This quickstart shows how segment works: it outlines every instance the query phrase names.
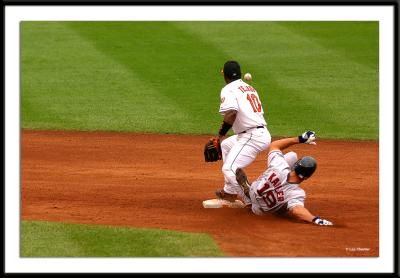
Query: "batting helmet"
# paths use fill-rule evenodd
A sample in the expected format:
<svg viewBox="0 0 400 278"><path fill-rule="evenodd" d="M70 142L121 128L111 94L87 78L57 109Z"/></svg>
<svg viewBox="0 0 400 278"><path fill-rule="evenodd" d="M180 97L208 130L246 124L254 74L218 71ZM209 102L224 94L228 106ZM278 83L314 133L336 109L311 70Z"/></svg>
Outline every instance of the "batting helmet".
<svg viewBox="0 0 400 278"><path fill-rule="evenodd" d="M315 172L317 165L316 161L313 157L309 156L305 156L297 161L294 165L294 170L299 177L303 179L306 178L310 177Z"/></svg>

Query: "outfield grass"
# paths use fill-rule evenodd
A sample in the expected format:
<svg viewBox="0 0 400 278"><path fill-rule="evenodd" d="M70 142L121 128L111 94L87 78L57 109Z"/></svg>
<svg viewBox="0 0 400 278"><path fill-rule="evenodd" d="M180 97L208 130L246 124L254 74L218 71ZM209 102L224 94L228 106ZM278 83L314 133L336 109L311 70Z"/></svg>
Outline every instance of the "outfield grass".
<svg viewBox="0 0 400 278"><path fill-rule="evenodd" d="M73 224L37 221L21 221L21 257L215 257L224 256L211 237L205 234L187 233L171 231L151 229L140 229Z"/></svg>
<svg viewBox="0 0 400 278"><path fill-rule="evenodd" d="M314 129L321 138L378 139L378 57L379 27L378 22L21 22L21 57L22 75L21 112L23 128L42 129L101 130L188 134L216 134L222 118L218 113L220 91L225 82L219 72L225 60L234 59L240 62L244 72L250 71L255 79L252 83L259 92L272 136L282 136L295 135L307 129Z"/></svg>

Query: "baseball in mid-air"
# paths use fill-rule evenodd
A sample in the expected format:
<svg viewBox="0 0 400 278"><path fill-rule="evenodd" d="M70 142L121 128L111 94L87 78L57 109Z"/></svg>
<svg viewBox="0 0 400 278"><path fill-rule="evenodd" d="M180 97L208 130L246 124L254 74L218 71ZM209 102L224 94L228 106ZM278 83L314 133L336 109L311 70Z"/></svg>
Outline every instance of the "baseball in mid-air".
<svg viewBox="0 0 400 278"><path fill-rule="evenodd" d="M250 73L246 73L244 76L244 78L247 82L248 81L252 80L252 77Z"/></svg>

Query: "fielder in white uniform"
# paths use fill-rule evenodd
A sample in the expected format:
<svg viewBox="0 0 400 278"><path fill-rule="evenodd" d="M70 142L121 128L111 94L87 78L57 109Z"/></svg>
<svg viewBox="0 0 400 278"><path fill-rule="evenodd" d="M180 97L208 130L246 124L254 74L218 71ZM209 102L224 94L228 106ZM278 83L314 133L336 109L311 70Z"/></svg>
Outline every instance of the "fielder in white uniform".
<svg viewBox="0 0 400 278"><path fill-rule="evenodd" d="M315 159L309 156L306 156L299 160L291 167L285 159L282 150L290 146L298 143L315 144L315 133L310 130L297 137L288 138L275 141L271 143L268 156L268 167L264 173L256 180L250 186L245 173L242 169L238 168L236 172L237 180L246 196L248 202L250 202L253 213L260 215L267 213L287 213L296 219L320 225L332 225L332 223L312 214L304 207L304 203L306 196L304 190L299 187L300 183L312 176L317 166Z"/></svg>
<svg viewBox="0 0 400 278"><path fill-rule="evenodd" d="M243 198L245 197L236 179L235 173L237 168L244 168L254 161L257 155L262 151L267 149L271 141L271 136L267 128L267 124L264 118L264 110L259 96L257 92L253 87L242 80L240 66L236 61L229 61L224 64L223 72L226 86L222 88L220 98L221 102L219 111L224 117L222 125L218 135L221 141L231 127L235 135L226 139L221 142L221 147L223 163L222 171L224 175L224 188L215 192L218 198L230 201L234 201L238 195Z"/></svg>

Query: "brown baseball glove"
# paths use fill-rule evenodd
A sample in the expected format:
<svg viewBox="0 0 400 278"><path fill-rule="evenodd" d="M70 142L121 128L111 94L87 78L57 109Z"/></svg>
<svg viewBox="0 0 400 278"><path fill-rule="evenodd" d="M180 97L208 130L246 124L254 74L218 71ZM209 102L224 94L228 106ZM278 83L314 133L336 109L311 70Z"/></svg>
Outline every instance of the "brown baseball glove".
<svg viewBox="0 0 400 278"><path fill-rule="evenodd" d="M222 154L221 150L220 139L218 138L211 138L205 145L204 149L204 153L205 161L208 162L214 162L222 159Z"/></svg>

